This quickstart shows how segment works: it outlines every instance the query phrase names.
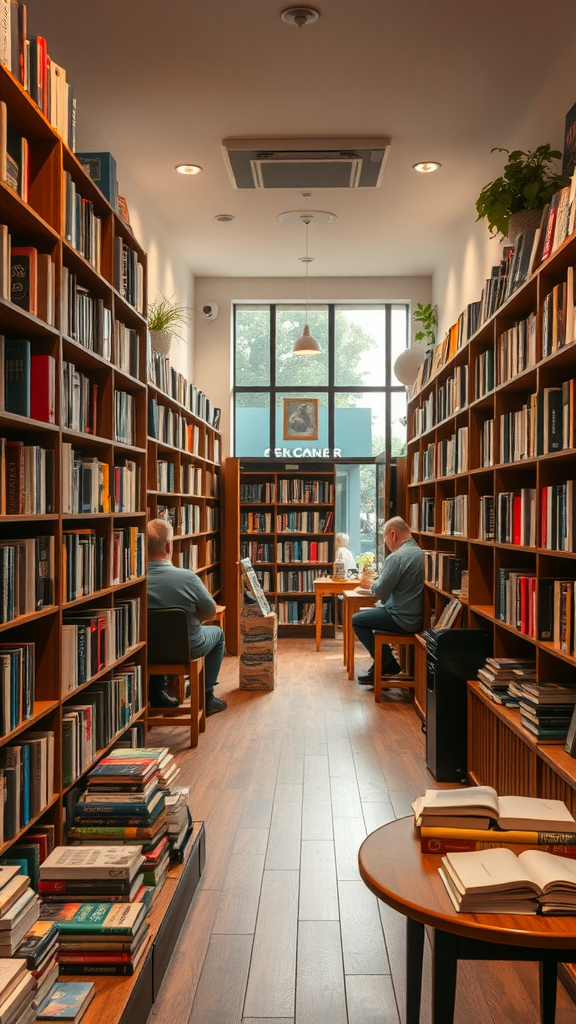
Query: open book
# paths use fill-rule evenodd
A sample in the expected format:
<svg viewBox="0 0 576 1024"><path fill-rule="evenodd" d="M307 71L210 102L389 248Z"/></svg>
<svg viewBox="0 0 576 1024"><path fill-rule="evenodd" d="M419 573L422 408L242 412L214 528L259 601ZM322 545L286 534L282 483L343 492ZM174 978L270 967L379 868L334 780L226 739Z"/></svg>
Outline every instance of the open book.
<svg viewBox="0 0 576 1024"><path fill-rule="evenodd" d="M423 797L418 798L412 804L416 827L426 827L489 829L494 821L503 830L528 830L576 833L576 821L563 801L533 797L505 796L500 797L492 787L478 787L460 789L427 790Z"/></svg>
<svg viewBox="0 0 576 1024"><path fill-rule="evenodd" d="M453 904L458 911L470 913L500 913L531 914L541 910L543 914L576 914L576 864L556 855L539 851L526 851L517 856L508 848L461 853L451 853L442 858L442 866L439 871Z"/></svg>

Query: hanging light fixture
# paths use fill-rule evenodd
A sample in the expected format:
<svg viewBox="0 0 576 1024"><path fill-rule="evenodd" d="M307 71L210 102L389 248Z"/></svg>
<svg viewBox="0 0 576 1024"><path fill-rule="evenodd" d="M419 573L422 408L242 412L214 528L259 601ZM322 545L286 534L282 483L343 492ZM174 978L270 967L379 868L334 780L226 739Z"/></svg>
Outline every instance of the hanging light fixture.
<svg viewBox="0 0 576 1024"><path fill-rule="evenodd" d="M307 217L302 217L306 230L306 255L304 259L306 270L306 290L305 313L305 324L302 335L295 341L293 349L293 354L311 356L318 354L322 352L320 342L310 333L310 329L308 324L309 274L309 264L311 261L308 250L308 231L311 218Z"/></svg>

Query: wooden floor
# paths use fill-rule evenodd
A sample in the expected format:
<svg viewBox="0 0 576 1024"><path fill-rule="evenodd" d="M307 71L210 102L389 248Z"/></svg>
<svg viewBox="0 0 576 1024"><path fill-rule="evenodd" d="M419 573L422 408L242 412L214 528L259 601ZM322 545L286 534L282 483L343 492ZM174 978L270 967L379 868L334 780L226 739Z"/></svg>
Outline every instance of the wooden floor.
<svg viewBox="0 0 576 1024"><path fill-rule="evenodd" d="M398 690L378 707L371 691L347 680L339 641L325 641L319 654L310 639L279 642L278 685L273 694L244 693L237 689L237 659L225 658L218 694L228 700L230 709L209 719L198 750L185 750L186 734L180 730L151 732L152 742L180 743L181 784L190 785L192 816L206 821L207 866L152 1015L153 1024L394 1024L404 1021L404 919L378 902L359 879L356 857L363 836L392 818L409 814L412 799L434 783L424 765L424 739L417 716ZM537 965L465 963L459 967L456 1024L538 1024ZM557 1024L575 1024L576 1009L560 986ZM422 1017L429 1023L429 980L427 976Z"/></svg>

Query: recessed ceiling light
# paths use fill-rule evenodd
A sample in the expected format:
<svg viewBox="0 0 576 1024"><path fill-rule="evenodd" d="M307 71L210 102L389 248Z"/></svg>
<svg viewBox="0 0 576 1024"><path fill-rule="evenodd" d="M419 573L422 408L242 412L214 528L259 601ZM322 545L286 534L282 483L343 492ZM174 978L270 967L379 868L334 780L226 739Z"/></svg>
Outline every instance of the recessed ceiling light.
<svg viewBox="0 0 576 1024"><path fill-rule="evenodd" d="M183 175L196 175L202 171L202 167L198 165L192 164L180 164L175 167L177 172Z"/></svg>
<svg viewBox="0 0 576 1024"><path fill-rule="evenodd" d="M281 17L285 23L295 25L301 28L318 20L320 16L319 12L315 9L307 7L293 7L282 12Z"/></svg>
<svg viewBox="0 0 576 1024"><path fill-rule="evenodd" d="M223 222L225 223L234 221L236 219L234 215L228 214L220 214L215 216L215 220L219 222Z"/></svg>
<svg viewBox="0 0 576 1024"><path fill-rule="evenodd" d="M413 165L413 169L421 173L430 173L438 170L441 166L440 162L430 161L423 162L419 162Z"/></svg>

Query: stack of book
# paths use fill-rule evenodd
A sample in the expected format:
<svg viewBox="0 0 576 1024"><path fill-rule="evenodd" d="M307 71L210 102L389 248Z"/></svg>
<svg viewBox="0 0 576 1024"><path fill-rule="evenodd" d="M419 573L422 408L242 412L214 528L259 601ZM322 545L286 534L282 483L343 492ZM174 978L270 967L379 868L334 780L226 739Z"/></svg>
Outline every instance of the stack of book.
<svg viewBox="0 0 576 1024"><path fill-rule="evenodd" d="M58 977L59 969L56 954L57 950L58 928L53 923L37 920L27 932L14 953L14 957L24 960L35 981L34 996L34 1005L38 1006L49 993Z"/></svg>
<svg viewBox="0 0 576 1024"><path fill-rule="evenodd" d="M490 657L478 672L477 677L483 691L492 701L511 707L518 707L520 700L520 696L516 689L512 689L516 684L520 685L524 682L535 681L536 675L535 660L522 658L498 658Z"/></svg>
<svg viewBox="0 0 576 1024"><path fill-rule="evenodd" d="M539 911L546 915L574 915L576 911L576 880L574 872L561 857L542 851L525 851L517 855L509 849L493 849L476 852L450 853L442 858L442 866L439 871L454 907L458 912L475 913L534 914Z"/></svg>
<svg viewBox="0 0 576 1024"><path fill-rule="evenodd" d="M39 918L39 898L30 886L30 878L21 872L20 866L14 865L5 865L0 867L0 957L8 957L12 956L30 928Z"/></svg>
<svg viewBox="0 0 576 1024"><path fill-rule="evenodd" d="M521 723L526 730L538 740L547 744L555 743L563 744L566 739L576 704L576 687L550 683L540 683L533 680L524 682L519 681L512 684L510 688L513 695L518 697L520 710Z"/></svg>
<svg viewBox="0 0 576 1024"><path fill-rule="evenodd" d="M41 919L55 923L58 927L58 961L65 974L92 975L96 974L133 975L146 952L149 927L146 921L148 907L145 903L73 902L69 903L42 903Z"/></svg>
<svg viewBox="0 0 576 1024"><path fill-rule="evenodd" d="M26 962L21 959L0 959L0 1019L7 1024L31 1024L36 1018L36 1008L34 1004L35 980L31 973L27 970Z"/></svg>
<svg viewBox="0 0 576 1024"><path fill-rule="evenodd" d="M168 825L168 838L170 845L170 855L171 859L178 862L182 861L187 843L192 831L192 819L188 801L190 791L188 787L177 787L166 799L166 813Z"/></svg>
<svg viewBox="0 0 576 1024"><path fill-rule="evenodd" d="M79 848L75 846L59 846L46 858L40 867L38 891L44 903L63 903L70 899L95 899L103 903L125 903L138 902L143 893L143 871L144 857L139 846L126 847L121 845L95 846L86 845Z"/></svg>

